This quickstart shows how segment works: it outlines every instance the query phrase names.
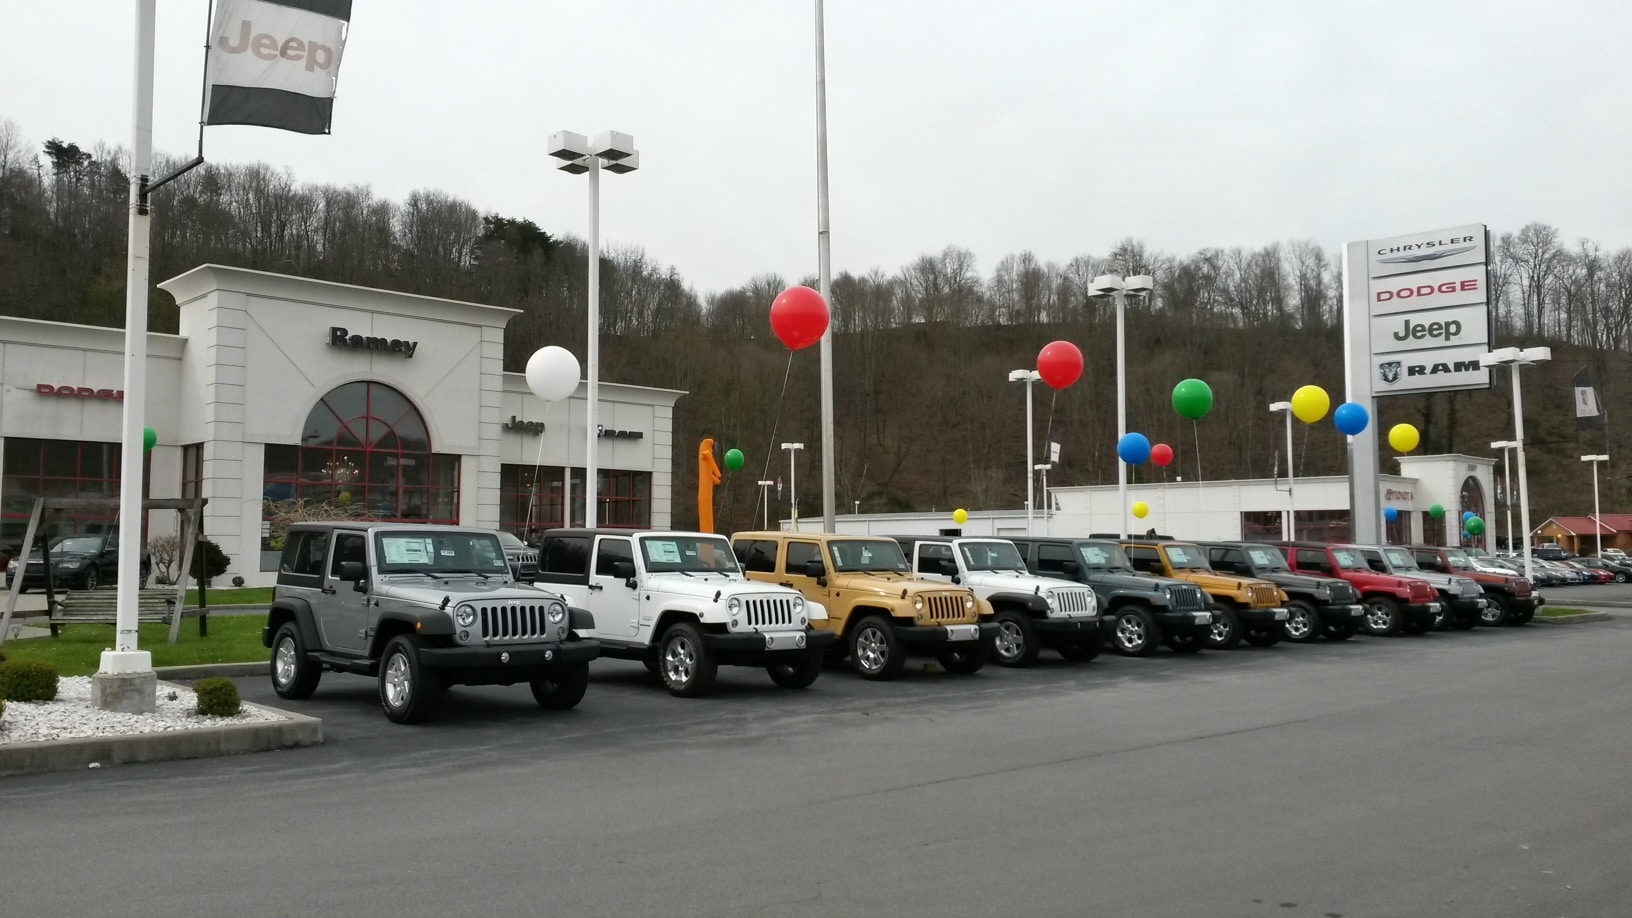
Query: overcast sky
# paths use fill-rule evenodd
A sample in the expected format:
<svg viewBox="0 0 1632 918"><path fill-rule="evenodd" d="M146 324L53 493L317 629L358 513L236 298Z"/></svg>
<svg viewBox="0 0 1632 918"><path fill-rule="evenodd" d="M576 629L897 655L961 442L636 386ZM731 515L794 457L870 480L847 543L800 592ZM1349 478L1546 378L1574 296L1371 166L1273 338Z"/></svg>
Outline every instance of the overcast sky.
<svg viewBox="0 0 1632 918"><path fill-rule="evenodd" d="M1615 0L1336 3L1323 0L826 0L833 272L895 268L952 243L973 249L984 274L1005 254L1029 249L1048 261L1104 252L1127 235L1169 254L1310 238L1333 251L1348 241L1484 221L1500 233L1539 220L1614 250L1632 245L1631 4ZM811 0L464 0L356 0L330 137L244 127L209 128L205 155L216 162L267 161L305 182L366 185L398 201L414 189L441 188L484 211L532 219L551 233L586 234L587 180L555 171L543 148L553 131L632 133L643 157L640 172L603 180L602 240L641 246L705 294L771 270L792 279L816 272L814 4ZM31 141L130 144L133 3L110 0L0 2L0 109ZM155 146L188 155L195 142L206 0L160 0Z"/></svg>

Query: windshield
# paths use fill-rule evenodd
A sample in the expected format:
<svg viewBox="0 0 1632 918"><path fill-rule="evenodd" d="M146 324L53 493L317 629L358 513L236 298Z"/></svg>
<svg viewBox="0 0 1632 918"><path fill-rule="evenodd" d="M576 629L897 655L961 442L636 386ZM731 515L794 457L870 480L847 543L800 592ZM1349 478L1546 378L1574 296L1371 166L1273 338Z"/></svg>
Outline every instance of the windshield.
<svg viewBox="0 0 1632 918"><path fill-rule="evenodd" d="M728 541L723 537L689 536L663 536L639 538L645 570L654 573L675 572L739 574L740 569Z"/></svg>
<svg viewBox="0 0 1632 918"><path fill-rule="evenodd" d="M461 573L502 576L508 576L508 563L497 534L492 532L436 531L397 531L385 530L375 533L375 549L380 573L422 573L431 575Z"/></svg>
<svg viewBox="0 0 1632 918"><path fill-rule="evenodd" d="M966 567L971 571L1013 571L1026 572L1026 567L1016 548L1012 543L1000 541L959 542L959 549L964 559Z"/></svg>
<svg viewBox="0 0 1632 918"><path fill-rule="evenodd" d="M1132 570L1131 565L1120 545L1108 542L1092 542L1078 546L1078 553L1086 567L1090 569L1109 569Z"/></svg>
<svg viewBox="0 0 1632 918"><path fill-rule="evenodd" d="M1170 565L1174 569L1187 569L1208 570L1209 566L1200 550L1194 545L1171 544L1162 546Z"/></svg>
<svg viewBox="0 0 1632 918"><path fill-rule="evenodd" d="M1409 570L1417 570L1418 568L1410 554L1402 550L1394 549L1387 549L1383 554L1390 569Z"/></svg>
<svg viewBox="0 0 1632 918"><path fill-rule="evenodd" d="M1339 569L1362 570L1369 570L1369 566L1357 552L1346 549L1331 549L1331 555Z"/></svg>
<svg viewBox="0 0 1632 918"><path fill-rule="evenodd" d="M103 541L101 537L91 536L69 536L56 541L52 546L52 551L62 553L78 553L91 554L102 550ZM114 543L110 541L108 546L112 547Z"/></svg>
<svg viewBox="0 0 1632 918"><path fill-rule="evenodd" d="M1247 546L1246 552L1255 568L1263 571L1278 572L1289 571L1289 567L1283 555L1278 551L1267 546Z"/></svg>
<svg viewBox="0 0 1632 918"><path fill-rule="evenodd" d="M832 557L834 570L845 572L885 572L908 573L910 569L899 543L892 540L847 540L832 540L828 545Z"/></svg>
<svg viewBox="0 0 1632 918"><path fill-rule="evenodd" d="M1466 554L1460 550L1445 550L1444 554L1450 568L1458 570L1469 570L1474 568L1472 562Z"/></svg>
<svg viewBox="0 0 1632 918"><path fill-rule="evenodd" d="M518 550L527 548L526 544L518 537L512 533L500 531L499 538L506 550Z"/></svg>

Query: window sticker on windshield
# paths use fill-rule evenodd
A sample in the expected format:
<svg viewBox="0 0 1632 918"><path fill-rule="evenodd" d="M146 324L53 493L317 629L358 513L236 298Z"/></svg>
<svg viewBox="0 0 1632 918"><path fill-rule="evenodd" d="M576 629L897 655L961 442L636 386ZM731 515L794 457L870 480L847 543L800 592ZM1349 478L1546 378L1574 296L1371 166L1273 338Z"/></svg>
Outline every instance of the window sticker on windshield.
<svg viewBox="0 0 1632 918"><path fill-rule="evenodd" d="M1103 549L1096 547L1083 547L1082 553L1087 563L1094 565L1098 565L1107 563L1109 559L1108 553Z"/></svg>
<svg viewBox="0 0 1632 918"><path fill-rule="evenodd" d="M385 564L426 564L430 562L430 541L426 539L383 539Z"/></svg>
<svg viewBox="0 0 1632 918"><path fill-rule="evenodd" d="M649 558L652 563L681 563L681 554L677 542L670 540L646 540L644 544Z"/></svg>
<svg viewBox="0 0 1632 918"><path fill-rule="evenodd" d="M1191 560L1183 547L1175 546L1169 546L1167 550L1170 561L1175 564L1183 564L1187 563Z"/></svg>
<svg viewBox="0 0 1632 918"><path fill-rule="evenodd" d="M1255 565L1262 566L1269 566L1273 564L1274 560L1268 551L1260 549L1251 549L1247 552Z"/></svg>

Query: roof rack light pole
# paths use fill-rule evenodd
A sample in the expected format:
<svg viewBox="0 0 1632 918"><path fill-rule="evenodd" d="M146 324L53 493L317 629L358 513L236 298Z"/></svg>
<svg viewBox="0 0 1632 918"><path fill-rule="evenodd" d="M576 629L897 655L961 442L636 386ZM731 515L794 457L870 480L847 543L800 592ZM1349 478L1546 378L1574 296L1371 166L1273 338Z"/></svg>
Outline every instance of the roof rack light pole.
<svg viewBox="0 0 1632 918"><path fill-rule="evenodd" d="M1479 358L1483 367L1504 366L1509 367L1512 389L1515 433L1513 443L1517 455L1521 511L1521 524L1525 533L1523 553L1525 576L1533 581L1533 559L1531 547L1528 493L1524 439L1522 392L1519 372L1521 367L1551 360L1551 350L1547 347L1520 348L1508 347L1491 350Z"/></svg>
<svg viewBox="0 0 1632 918"><path fill-rule="evenodd" d="M547 154L563 161L556 168L571 174L589 173L588 280L588 340L586 354L586 458L584 527L597 527L598 495L598 444L599 432L597 418L599 371L598 361L600 328L599 309L599 180L602 169L620 175L639 169L639 154L630 135L614 131L601 132L592 141L583 135L564 131L553 134L548 145ZM570 519L570 505L566 511Z"/></svg>
<svg viewBox="0 0 1632 918"><path fill-rule="evenodd" d="M1601 558L1603 550L1602 543L1602 528L1599 500L1598 469L1599 463L1608 461L1610 456L1604 454L1584 455L1580 461L1592 463L1593 472L1594 511L1593 518L1595 530L1596 548L1595 555Z"/></svg>

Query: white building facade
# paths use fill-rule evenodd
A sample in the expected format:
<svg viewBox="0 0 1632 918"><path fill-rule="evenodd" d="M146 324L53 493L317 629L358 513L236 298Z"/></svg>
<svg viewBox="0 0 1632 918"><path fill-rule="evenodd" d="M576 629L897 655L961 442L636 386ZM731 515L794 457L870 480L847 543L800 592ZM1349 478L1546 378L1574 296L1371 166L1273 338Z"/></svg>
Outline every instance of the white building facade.
<svg viewBox="0 0 1632 918"><path fill-rule="evenodd" d="M249 586L273 582L282 522L300 511L439 522L527 531L583 521L586 387L564 402L546 403L531 394L522 375L503 371L504 329L516 310L206 264L160 285L180 306L179 335L150 334L146 423L158 436L148 458L147 497L205 497L204 531L233 561L225 579L241 575ZM0 551L16 553L36 497L110 497L118 495L124 330L0 317ZM667 527L671 516L673 406L683 392L602 383L598 416L599 520L604 526ZM56 524L60 531L113 531L114 518L83 510ZM173 515L152 513L147 523L150 537L175 531Z"/></svg>

